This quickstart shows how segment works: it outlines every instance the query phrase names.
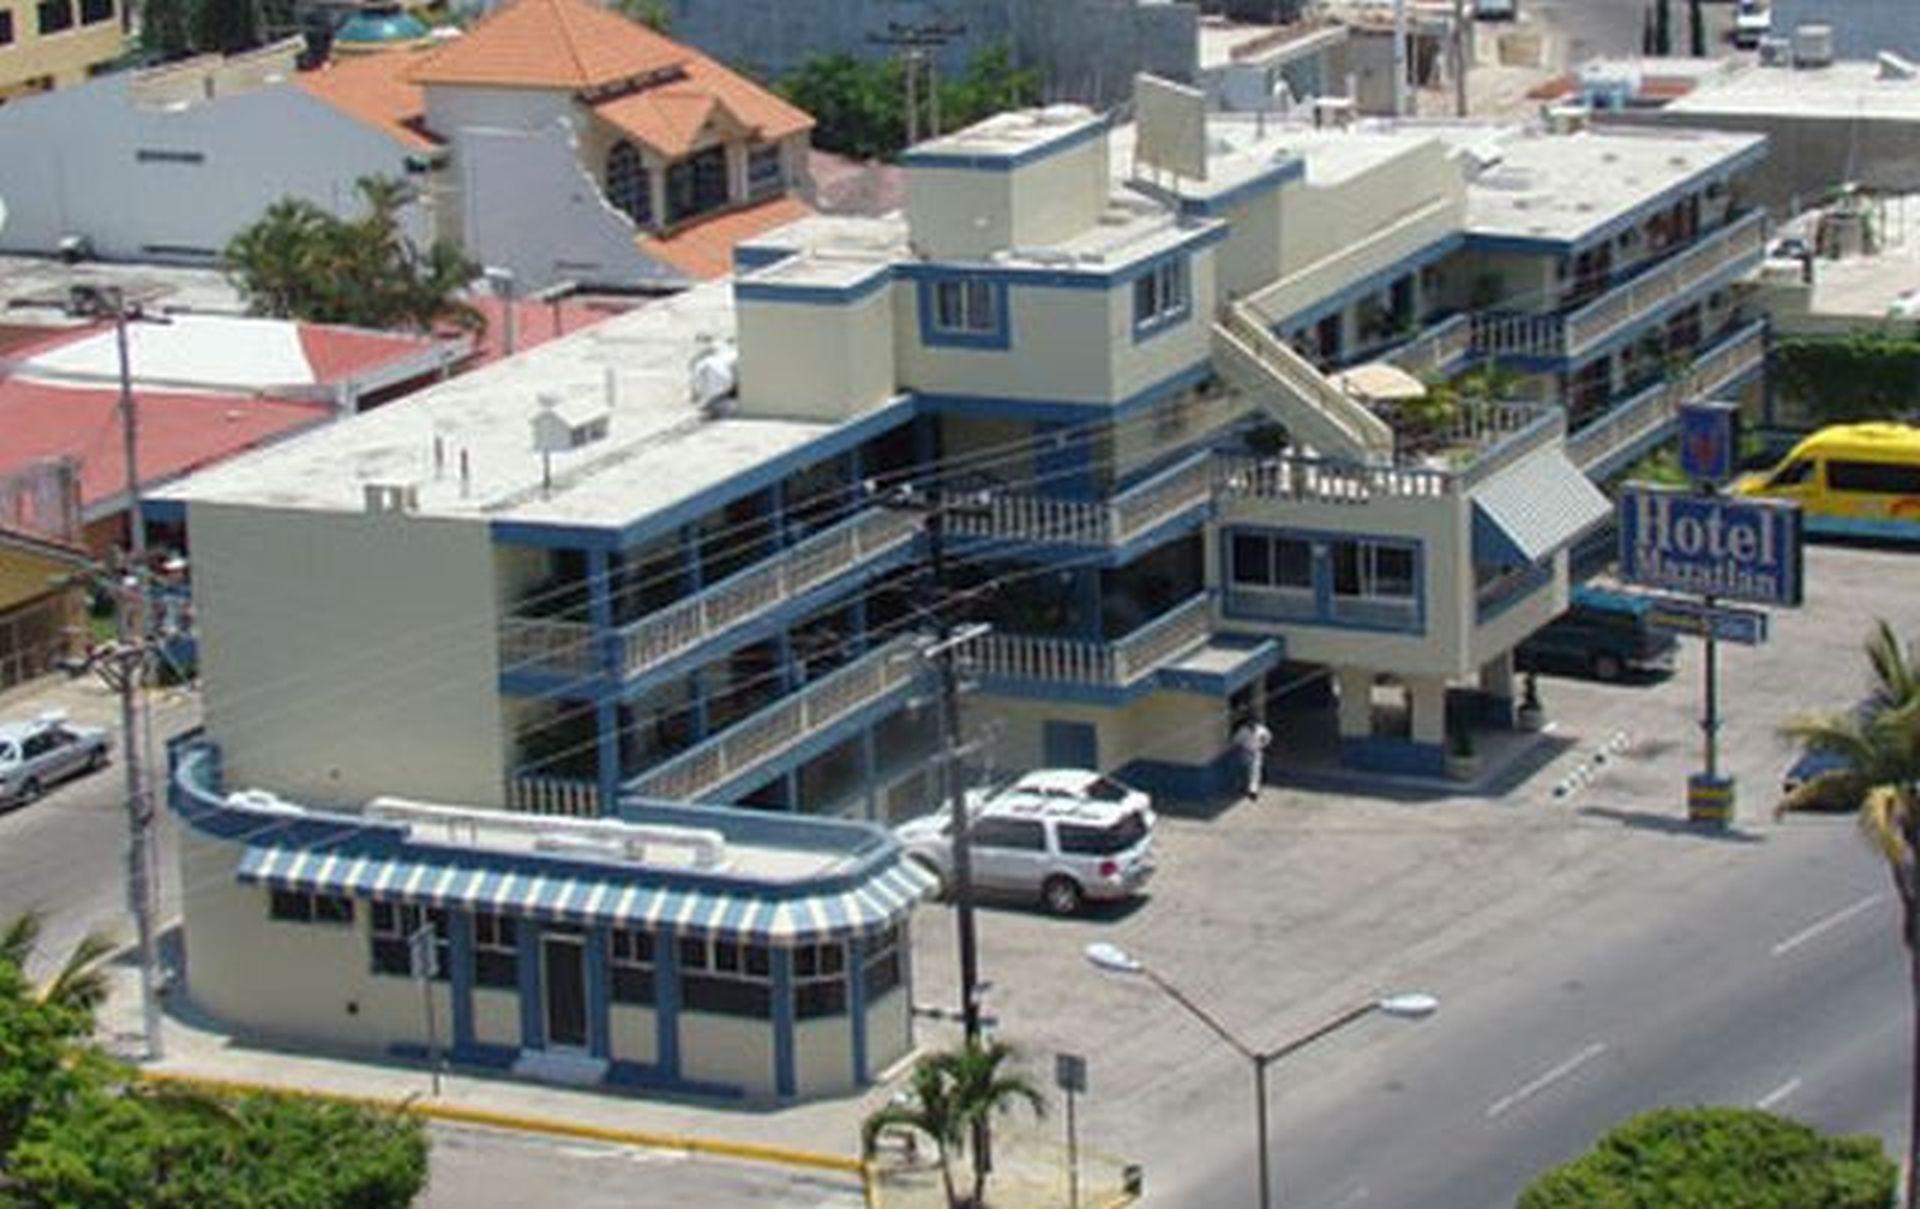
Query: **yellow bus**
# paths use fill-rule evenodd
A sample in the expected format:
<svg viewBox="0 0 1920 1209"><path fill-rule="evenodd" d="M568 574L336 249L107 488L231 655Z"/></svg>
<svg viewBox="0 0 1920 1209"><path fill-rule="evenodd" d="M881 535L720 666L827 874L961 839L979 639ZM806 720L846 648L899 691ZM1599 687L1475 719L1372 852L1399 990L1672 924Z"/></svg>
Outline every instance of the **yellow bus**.
<svg viewBox="0 0 1920 1209"><path fill-rule="evenodd" d="M1860 536L1920 538L1920 428L1894 423L1879 422L1831 426L1803 439L1773 470L1744 476L1733 485L1737 494L1798 500L1809 532Z"/></svg>

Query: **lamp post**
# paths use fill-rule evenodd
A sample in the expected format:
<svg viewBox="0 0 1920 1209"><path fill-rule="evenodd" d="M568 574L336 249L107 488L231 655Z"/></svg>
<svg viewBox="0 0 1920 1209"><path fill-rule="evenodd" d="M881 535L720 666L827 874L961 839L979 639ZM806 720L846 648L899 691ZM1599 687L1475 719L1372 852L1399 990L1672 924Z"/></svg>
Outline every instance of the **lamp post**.
<svg viewBox="0 0 1920 1209"><path fill-rule="evenodd" d="M1086 960L1105 973L1144 977L1203 1024L1251 1065L1254 1078L1258 1173L1258 1204L1261 1209L1270 1209L1273 1203L1268 1141L1268 1104L1266 1074L1268 1066L1376 1012L1404 1019L1420 1019L1435 1013L1439 1000L1427 993L1404 993L1368 1000L1348 1008L1321 1024L1272 1049L1254 1050L1176 987L1131 955L1113 944L1095 942L1085 948Z"/></svg>

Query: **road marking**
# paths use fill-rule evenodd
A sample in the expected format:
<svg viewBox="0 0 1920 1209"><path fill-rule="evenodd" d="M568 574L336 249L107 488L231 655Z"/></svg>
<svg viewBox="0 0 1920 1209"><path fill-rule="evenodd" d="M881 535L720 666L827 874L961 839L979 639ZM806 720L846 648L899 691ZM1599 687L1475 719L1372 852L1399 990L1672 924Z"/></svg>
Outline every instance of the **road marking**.
<svg viewBox="0 0 1920 1209"><path fill-rule="evenodd" d="M1769 1110L1789 1096L1801 1086L1802 1081L1798 1076L1788 1080L1758 1100L1755 1105L1758 1110Z"/></svg>
<svg viewBox="0 0 1920 1209"><path fill-rule="evenodd" d="M1543 1090L1556 1081L1570 1074L1581 1066L1606 1051L1606 1043L1594 1042L1566 1060L1496 1101L1486 1109L1485 1116L1494 1120L1519 1103Z"/></svg>
<svg viewBox="0 0 1920 1209"><path fill-rule="evenodd" d="M1771 955L1776 957L1781 956L1872 908L1883 899L1883 893L1874 893L1820 920L1772 946Z"/></svg>

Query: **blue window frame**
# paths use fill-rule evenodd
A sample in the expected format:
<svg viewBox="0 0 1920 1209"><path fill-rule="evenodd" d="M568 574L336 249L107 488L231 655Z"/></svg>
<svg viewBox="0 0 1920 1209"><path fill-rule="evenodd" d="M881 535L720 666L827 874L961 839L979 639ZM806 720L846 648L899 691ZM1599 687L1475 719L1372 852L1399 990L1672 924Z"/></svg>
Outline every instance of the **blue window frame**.
<svg viewBox="0 0 1920 1209"><path fill-rule="evenodd" d="M1247 618L1399 632L1421 632L1424 627L1422 554L1419 544L1398 539L1268 530L1232 530L1225 534L1222 555L1228 613Z"/></svg>
<svg viewBox="0 0 1920 1209"><path fill-rule="evenodd" d="M958 347L1003 349L1010 347L1007 283L979 275L957 274L919 281L918 296L922 344L931 347Z"/></svg>
<svg viewBox="0 0 1920 1209"><path fill-rule="evenodd" d="M1183 255L1161 261L1133 280L1133 327L1136 340L1155 334L1179 323L1191 313L1190 259Z"/></svg>

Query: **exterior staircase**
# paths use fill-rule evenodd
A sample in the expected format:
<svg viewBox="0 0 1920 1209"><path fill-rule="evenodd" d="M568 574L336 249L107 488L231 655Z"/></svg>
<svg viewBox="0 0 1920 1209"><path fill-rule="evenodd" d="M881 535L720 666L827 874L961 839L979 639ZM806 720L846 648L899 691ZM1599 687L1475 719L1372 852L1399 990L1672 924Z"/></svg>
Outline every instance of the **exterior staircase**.
<svg viewBox="0 0 1920 1209"><path fill-rule="evenodd" d="M1268 330L1257 314L1241 302L1229 302L1213 325L1213 361L1223 378L1285 426L1297 444L1308 446L1324 456L1379 465L1391 465L1395 454L1392 427L1334 385L1309 362Z"/></svg>

